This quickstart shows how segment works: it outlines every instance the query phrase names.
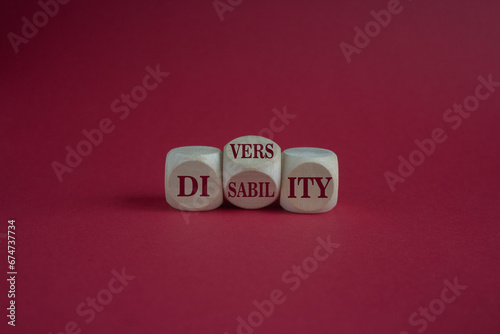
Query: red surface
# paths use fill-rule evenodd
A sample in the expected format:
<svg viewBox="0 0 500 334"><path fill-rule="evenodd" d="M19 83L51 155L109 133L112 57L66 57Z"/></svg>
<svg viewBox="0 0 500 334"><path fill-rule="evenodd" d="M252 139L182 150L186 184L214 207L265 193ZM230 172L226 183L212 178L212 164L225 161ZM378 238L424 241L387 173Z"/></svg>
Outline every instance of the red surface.
<svg viewBox="0 0 500 334"><path fill-rule="evenodd" d="M409 325L409 315L439 298L447 279L468 287L425 328L426 333L499 333L499 290L499 149L500 87L454 131L442 118L447 109L474 93L480 75L500 82L500 4L493 1L402 1L403 10L348 64L339 47L340 42L353 43L354 28L371 20L370 11L387 8L387 1L244 1L220 21L211 1L132 2L70 1L16 54L6 36L10 32L20 33L23 16L31 17L39 8L35 0L0 5L1 57L1 205L0 246L6 259L7 218L16 218L17 314L15 330L6 324L7 283L1 279L1 333L60 333L70 321L75 321L82 333L237 333L237 316L245 318L256 309L252 302L269 299L272 290L281 289L286 299L254 333L416 333L424 327ZM250 212L227 206L211 212L184 214L169 207L163 197L164 156L173 146L208 145L220 147L237 136L257 133L271 123L274 109L284 109L296 116L273 138L283 149L299 146L325 147L338 153L340 167L339 203L333 211L319 215L295 215L276 207ZM385 171L397 172L399 154L407 158L416 147L414 140L429 138L434 128L442 128L448 138L392 193L383 175ZM81 131L93 129L108 117L116 128L60 183L51 166L52 161L64 162L67 144L73 148L84 138ZM143 82L147 65L171 73L123 121L110 107L113 101ZM328 238L341 245L294 292L282 279L282 274L314 253L318 237ZM89 317L76 314L78 305L108 287L114 269L135 276L88 324ZM2 278L6 276L7 262L1 261Z"/></svg>

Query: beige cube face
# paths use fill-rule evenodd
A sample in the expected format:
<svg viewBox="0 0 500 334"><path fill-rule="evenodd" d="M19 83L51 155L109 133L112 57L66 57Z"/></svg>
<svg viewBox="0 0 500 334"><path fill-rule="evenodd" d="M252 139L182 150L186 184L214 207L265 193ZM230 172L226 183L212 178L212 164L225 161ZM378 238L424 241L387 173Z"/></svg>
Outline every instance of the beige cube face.
<svg viewBox="0 0 500 334"><path fill-rule="evenodd" d="M283 208L289 211L299 213L321 213L329 211L334 208L337 203L339 179L338 174L338 162L336 154L329 150L318 148L301 147L288 149L283 152L283 161L280 204Z"/></svg>
<svg viewBox="0 0 500 334"><path fill-rule="evenodd" d="M222 180L222 171L221 150L217 148L205 146L187 146L173 149L167 153L165 168L165 185L166 201L173 207L179 210L190 211L203 211L215 209L221 205L223 201Z"/></svg>
<svg viewBox="0 0 500 334"><path fill-rule="evenodd" d="M257 209L262 208L271 204L279 198L279 194L281 179L281 148L273 141L264 137L256 136L244 136L235 139L230 142L224 147L223 158L223 181L224 195L227 200L238 207L246 209Z"/></svg>

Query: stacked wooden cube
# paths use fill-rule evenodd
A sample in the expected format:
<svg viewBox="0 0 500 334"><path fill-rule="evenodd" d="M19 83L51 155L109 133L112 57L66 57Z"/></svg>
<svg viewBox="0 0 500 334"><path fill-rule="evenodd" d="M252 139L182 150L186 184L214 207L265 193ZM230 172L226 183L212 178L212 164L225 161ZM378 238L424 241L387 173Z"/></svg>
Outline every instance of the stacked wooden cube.
<svg viewBox="0 0 500 334"><path fill-rule="evenodd" d="M291 148L281 152L281 148L272 140L258 136L244 136L234 139L225 146L223 152L218 148L205 146L191 146L175 148L168 152L166 159L165 174L165 189L167 202L176 209L188 211L203 211L215 209L221 205L225 199L236 206L245 209L258 209L268 206L279 199L281 207L289 211L299 213L321 213L329 211L337 205L338 191L338 161L335 153L326 149L306 147Z"/></svg>

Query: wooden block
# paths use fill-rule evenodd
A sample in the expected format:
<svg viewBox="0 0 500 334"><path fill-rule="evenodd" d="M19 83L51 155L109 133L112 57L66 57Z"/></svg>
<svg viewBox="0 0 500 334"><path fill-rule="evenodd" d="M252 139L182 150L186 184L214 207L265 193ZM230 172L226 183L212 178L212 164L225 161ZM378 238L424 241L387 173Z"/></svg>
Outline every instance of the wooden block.
<svg viewBox="0 0 500 334"><path fill-rule="evenodd" d="M281 150L279 146L271 140L264 137L256 136L244 136L235 139L225 145L223 155L223 179L224 195L227 200L238 207L248 209L255 209L262 208L271 204L279 197L279 193L281 180Z"/></svg>
<svg viewBox="0 0 500 334"><path fill-rule="evenodd" d="M215 147L201 146L187 146L175 148L169 151L166 157L165 172L165 190L167 202L173 207L179 210L190 211L203 211L215 209L221 205L223 201L221 161L221 150Z"/></svg>
<svg viewBox="0 0 500 334"><path fill-rule="evenodd" d="M301 147L288 149L283 152L282 186L281 188L280 205L285 209L292 212L301 213L321 213L326 212L334 208L337 203L339 178L338 177L338 162L336 154L329 150L318 148Z"/></svg>

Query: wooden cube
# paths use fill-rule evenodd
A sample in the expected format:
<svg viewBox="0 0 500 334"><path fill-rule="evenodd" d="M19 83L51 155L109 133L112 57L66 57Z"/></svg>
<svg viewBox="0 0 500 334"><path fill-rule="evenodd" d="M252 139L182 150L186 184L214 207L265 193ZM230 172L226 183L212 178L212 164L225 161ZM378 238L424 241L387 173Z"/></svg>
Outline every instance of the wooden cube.
<svg viewBox="0 0 500 334"><path fill-rule="evenodd" d="M292 212L301 213L321 213L329 211L337 205L339 180L338 173L338 162L336 154L329 150L318 148L300 147L284 150L283 155L282 182L281 186L280 205L285 209Z"/></svg>
<svg viewBox="0 0 500 334"><path fill-rule="evenodd" d="M203 211L215 209L223 203L221 160L221 150L215 147L201 146L188 146L175 148L169 151L166 157L165 172L165 185L166 201L173 207L179 210L190 211Z"/></svg>
<svg viewBox="0 0 500 334"><path fill-rule="evenodd" d="M269 205L275 201L279 196L281 177L281 148L273 141L264 137L256 136L244 136L235 139L225 145L223 155L223 179L224 195L227 200L238 207L246 209L255 209L262 208Z"/></svg>

